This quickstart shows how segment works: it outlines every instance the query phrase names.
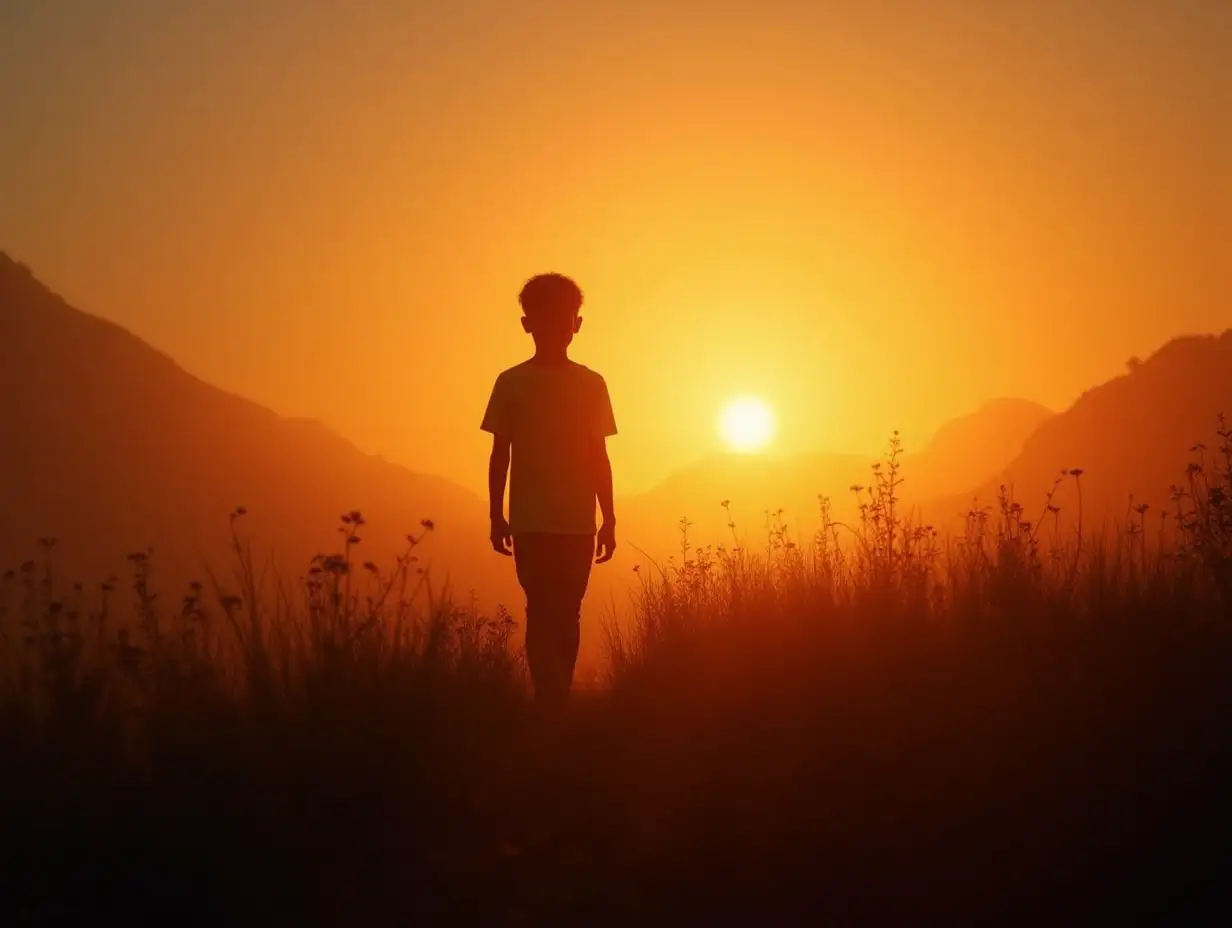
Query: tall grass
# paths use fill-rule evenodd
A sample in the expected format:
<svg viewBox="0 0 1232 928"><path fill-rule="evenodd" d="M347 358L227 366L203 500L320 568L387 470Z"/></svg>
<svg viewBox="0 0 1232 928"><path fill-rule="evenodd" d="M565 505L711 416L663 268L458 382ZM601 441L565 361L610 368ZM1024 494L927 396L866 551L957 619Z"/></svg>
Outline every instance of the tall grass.
<svg viewBox="0 0 1232 928"><path fill-rule="evenodd" d="M258 574L239 510L232 514L233 576L194 583L178 601L166 602L151 589L149 555L132 553L130 589L122 607L118 580L109 580L92 596L80 586L62 591L54 574L54 540L44 539L41 558L5 575L0 611L0 736L3 740L3 830L24 865L9 871L13 898L37 911L69 904L126 907L164 889L172 900L259 907L262 898L285 916L330 901L331 887L362 885L444 845L463 827L448 810L468 802L479 772L489 769L520 707L525 675L509 644L513 621L506 613L481 617L434 596L418 555L430 522L388 571L355 558L362 514L342 516L342 551L318 557L295 585Z"/></svg>
<svg viewBox="0 0 1232 928"><path fill-rule="evenodd" d="M155 912L228 923L285 918L324 924L480 919L497 924L566 924L715 916L771 919L802 911L842 922L955 920L1029 924L1122 918L1169 920L1222 905L1232 807L1225 790L1232 767L1232 434L1221 427L1222 447L1199 455L1161 517L1131 502L1117 532L1071 531L1061 507L1080 506L1083 473L1065 471L1034 518L1005 492L988 508L973 508L959 537L948 538L903 510L898 440L858 496L858 520L840 525L821 498L822 529L805 543L773 512L753 539L732 519L726 544L694 546L686 521L677 558L638 566L632 621L609 624L609 686L556 719L532 713L509 614L481 617L434 594L419 561L430 523L388 570L356 559L361 514L343 517L340 552L318 558L295 584L261 576L233 513L234 575L204 579L173 604L154 595L147 556L133 554L131 592L60 588L53 549L5 577L0 618L0 824L13 860L0 893L9 914L44 915L70 909L148 917Z"/></svg>
<svg viewBox="0 0 1232 928"><path fill-rule="evenodd" d="M701 912L765 911L771 899L862 923L884 917L910 922L939 918L1028 924L1130 916L1168 920L1226 901L1220 868L1232 857L1232 805L1225 792L1232 765L1232 435L1222 423L1220 451L1194 464L1173 494L1174 509L1148 533L1147 508L1130 504L1131 519L1111 533L1068 532L1058 517L1064 498L1081 507L1082 470L1060 474L1038 519L1030 519L1004 488L991 507L971 509L961 536L947 539L902 511L897 439L867 486L852 487L860 502L856 524L837 524L821 498L822 528L807 545L794 540L778 513L768 513L765 544L754 548L733 522L729 545L693 547L684 522L679 557L643 567L635 623L609 627L614 710L644 742L657 744L629 774L636 800L677 842L663 860L658 893L688 898Z"/></svg>

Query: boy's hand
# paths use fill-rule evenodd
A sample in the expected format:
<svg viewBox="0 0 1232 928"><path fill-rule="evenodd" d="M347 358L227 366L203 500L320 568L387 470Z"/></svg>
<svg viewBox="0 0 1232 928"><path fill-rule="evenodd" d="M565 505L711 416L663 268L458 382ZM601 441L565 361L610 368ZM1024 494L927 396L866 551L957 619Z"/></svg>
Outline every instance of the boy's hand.
<svg viewBox="0 0 1232 928"><path fill-rule="evenodd" d="M493 515L491 521L490 540L493 548L497 553L507 556L511 556L512 537L508 523L503 515Z"/></svg>
<svg viewBox="0 0 1232 928"><path fill-rule="evenodd" d="M616 547L615 532L615 525L611 522L605 522L597 533L596 544L596 563L605 563L612 559Z"/></svg>

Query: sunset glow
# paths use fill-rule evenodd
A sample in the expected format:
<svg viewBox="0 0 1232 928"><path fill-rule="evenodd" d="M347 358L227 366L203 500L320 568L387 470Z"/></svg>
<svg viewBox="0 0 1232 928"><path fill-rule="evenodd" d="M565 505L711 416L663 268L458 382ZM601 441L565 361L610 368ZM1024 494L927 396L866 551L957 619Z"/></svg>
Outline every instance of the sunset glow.
<svg viewBox="0 0 1232 928"><path fill-rule="evenodd" d="M767 403L756 397L741 397L730 402L722 408L719 418L719 433L729 450L744 453L751 453L764 450L773 438L775 431L775 419L773 411Z"/></svg>
<svg viewBox="0 0 1232 928"><path fill-rule="evenodd" d="M40 913L144 923L180 910L204 922L376 923L611 924L809 922L984 924L1152 921L1199 924L1232 907L1232 793L1232 234L1232 0L766 0L714 4L693 0L0 0L0 526L0 834L8 851L0 926Z"/></svg>
<svg viewBox="0 0 1232 928"><path fill-rule="evenodd" d="M1179 331L1213 331L1228 318L1203 269L1220 268L1229 82L1220 79L1226 4L1188 2L1166 29L1140 4L893 4L734 4L702 24L695 1L500 4L286 3L149 4L51 1L0 5L0 60L5 61L6 144L0 148L0 245L64 287L66 298L135 332L201 378L291 415L321 419L365 450L485 493L484 440L474 427L493 371L523 360L531 350L513 296L529 274L552 267L577 277L587 296L575 356L609 378L622 435L612 458L619 493L645 492L688 464L715 438L712 404L732 362L776 401L783 450L877 453L893 428L914 448L976 397L1029 396L1057 410ZM1040 332L1065 333L1050 350L1019 350ZM821 411L803 399L825 393L848 398ZM569 50L545 69L538 48ZM347 357L346 377L322 376Z"/></svg>

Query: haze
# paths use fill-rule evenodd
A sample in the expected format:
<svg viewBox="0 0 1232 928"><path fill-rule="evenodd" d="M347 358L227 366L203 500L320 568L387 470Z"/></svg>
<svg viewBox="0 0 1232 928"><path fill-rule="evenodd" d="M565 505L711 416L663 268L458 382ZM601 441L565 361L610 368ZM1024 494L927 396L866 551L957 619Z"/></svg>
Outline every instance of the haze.
<svg viewBox="0 0 1232 928"><path fill-rule="evenodd" d="M0 242L56 283L70 302L123 324L207 380L292 415L318 417L371 451L482 489L486 446L477 426L494 374L528 354L514 295L530 273L557 268L578 277L588 296L575 356L608 376L622 433L612 446L618 494L643 490L720 445L713 419L725 398L754 393L774 406L781 450L875 453L895 426L917 445L941 422L996 396L1026 396L1056 410L1178 333L1216 331L1227 325L1230 208L1232 7L1214 2L938 3L756 2L707 10L695 2L416 3L310 0L175 4L154 0L10 0L0 11Z"/></svg>

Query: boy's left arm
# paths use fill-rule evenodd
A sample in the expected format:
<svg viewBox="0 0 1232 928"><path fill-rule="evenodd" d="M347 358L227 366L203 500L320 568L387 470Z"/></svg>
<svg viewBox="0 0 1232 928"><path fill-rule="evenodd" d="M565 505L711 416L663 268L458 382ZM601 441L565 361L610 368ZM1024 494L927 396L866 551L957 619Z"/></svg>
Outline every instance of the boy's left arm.
<svg viewBox="0 0 1232 928"><path fill-rule="evenodd" d="M596 539L596 563L604 563L612 559L616 546L615 534L616 520L614 509L613 481L611 466L606 447L606 439L599 438L594 449L594 460L597 496L602 518L602 523Z"/></svg>
<svg viewBox="0 0 1232 928"><path fill-rule="evenodd" d="M594 441L593 462L594 460L596 493L602 516L602 523L596 539L596 563L603 563L611 560L616 547L615 535L616 521L614 509L612 470L606 447L606 438L616 434L617 430L610 397L606 383L600 377L595 395L593 431Z"/></svg>

